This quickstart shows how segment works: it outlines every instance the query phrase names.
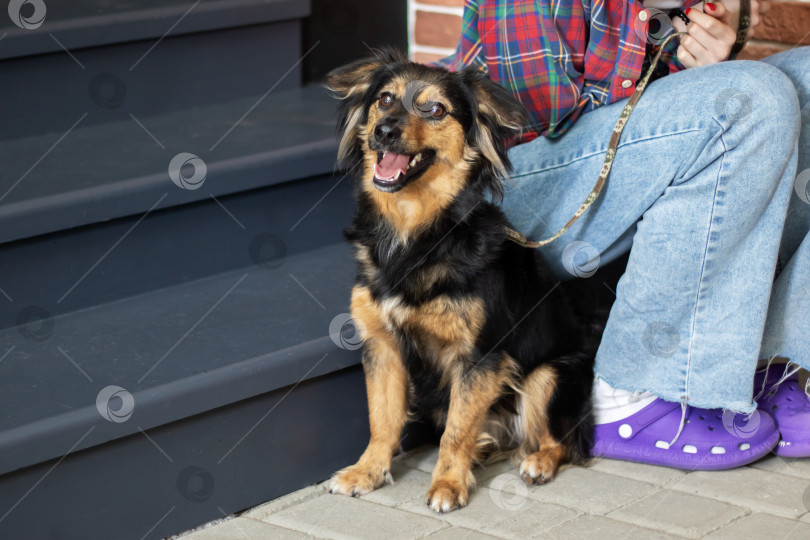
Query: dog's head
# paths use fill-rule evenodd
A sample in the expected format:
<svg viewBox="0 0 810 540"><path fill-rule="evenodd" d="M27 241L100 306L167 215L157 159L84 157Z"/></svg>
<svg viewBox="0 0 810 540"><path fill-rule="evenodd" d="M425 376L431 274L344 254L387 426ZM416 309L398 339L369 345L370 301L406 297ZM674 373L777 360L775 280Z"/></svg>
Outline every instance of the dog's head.
<svg viewBox="0 0 810 540"><path fill-rule="evenodd" d="M327 77L328 87L341 99L339 129L342 134L338 159L347 166L359 168L362 189L377 198L382 196L436 198L449 202L465 187L488 189L498 197L502 192L501 181L511 168L506 150L527 122L527 114L524 108L507 90L490 80L486 74L471 68L456 72L414 63L394 51L380 51L374 56L334 70Z"/></svg>

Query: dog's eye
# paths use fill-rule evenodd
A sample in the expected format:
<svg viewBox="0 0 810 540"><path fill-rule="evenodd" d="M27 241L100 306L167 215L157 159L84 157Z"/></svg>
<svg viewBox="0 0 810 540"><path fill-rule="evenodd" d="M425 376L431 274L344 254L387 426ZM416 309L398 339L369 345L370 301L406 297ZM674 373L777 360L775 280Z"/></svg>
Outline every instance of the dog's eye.
<svg viewBox="0 0 810 540"><path fill-rule="evenodd" d="M380 95L379 101L380 107L385 108L390 107L393 103L394 99L391 94L386 92Z"/></svg>
<svg viewBox="0 0 810 540"><path fill-rule="evenodd" d="M430 111L432 117L437 118L442 118L446 114L446 110L444 106L440 103L434 103Z"/></svg>

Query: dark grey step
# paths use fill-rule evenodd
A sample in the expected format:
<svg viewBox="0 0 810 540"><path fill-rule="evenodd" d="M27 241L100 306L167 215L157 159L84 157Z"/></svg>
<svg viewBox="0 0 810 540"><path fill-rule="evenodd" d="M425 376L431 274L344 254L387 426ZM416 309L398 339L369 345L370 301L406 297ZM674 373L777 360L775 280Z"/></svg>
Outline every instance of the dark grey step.
<svg viewBox="0 0 810 540"><path fill-rule="evenodd" d="M302 58L300 20L289 20L176 35L172 34L161 40L138 41L66 51L60 49L55 52L0 61L0 100L13 104L13 113L4 115L0 131L0 140L34 137L50 133L60 136L82 116L79 128L118 121L131 121L130 114L139 119L166 114L178 110L223 103L252 96L258 97L271 89L278 91L300 87ZM0 40L0 51L8 39ZM234 122L245 112L240 111Z"/></svg>
<svg viewBox="0 0 810 540"><path fill-rule="evenodd" d="M0 538L12 540L149 540L162 538L248 508L325 479L339 469L355 461L368 441L368 420L362 373L359 366L302 382L299 386L281 389L222 408L81 451L70 449L93 427L89 427L62 449L59 459L0 476ZM411 433L403 442L418 444L418 438Z"/></svg>
<svg viewBox="0 0 810 540"><path fill-rule="evenodd" d="M86 226L0 245L0 329L20 325L36 318L31 306L51 317L256 264L269 257L283 258L341 242L343 226L349 222L353 209L351 183L345 178L326 175L242 192L225 197L208 198L203 201ZM154 203L167 194L168 190L155 197Z"/></svg>
<svg viewBox="0 0 810 540"><path fill-rule="evenodd" d="M47 327L10 328L0 331L0 474L56 458L93 428L73 450L80 450L185 418L359 363L359 351L339 347L333 339L337 327L348 337L354 335L351 325L329 328L336 316L347 313L354 266L348 246L341 243L283 258L269 257L257 265L71 313L52 319ZM100 390L111 385L122 387L135 398L132 416L120 423L103 419L96 405Z"/></svg>
<svg viewBox="0 0 810 540"><path fill-rule="evenodd" d="M72 123L61 125L57 131L36 136L0 141L0 160L4 165L0 177L0 243L202 200L329 172L334 168L336 151L334 102L322 88L311 88L257 95L207 106L172 110L157 116L133 116L101 124L83 125L85 114L77 114ZM200 189L182 189L173 183L169 174L170 162L180 153L193 153L205 163L207 175Z"/></svg>
<svg viewBox="0 0 810 540"><path fill-rule="evenodd" d="M19 57L58 51L62 48L51 35L55 35L60 43L70 50L88 47L160 38L168 33L176 35L304 18L310 13L310 0L204 0L197 2L193 0L140 0L136 2L114 1L101 2L90 0L53 1L45 1L45 19L37 28L22 28L14 24L6 14L0 19L0 36L5 36L0 51L0 59ZM32 2L22 11L30 20L34 12ZM36 26L36 20L31 19L31 25Z"/></svg>

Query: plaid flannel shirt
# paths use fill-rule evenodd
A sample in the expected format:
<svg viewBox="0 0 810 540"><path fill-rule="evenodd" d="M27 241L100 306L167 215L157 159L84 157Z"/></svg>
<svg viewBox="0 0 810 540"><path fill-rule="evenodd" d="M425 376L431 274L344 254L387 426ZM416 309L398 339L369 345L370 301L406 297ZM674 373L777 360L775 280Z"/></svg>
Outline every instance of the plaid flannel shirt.
<svg viewBox="0 0 810 540"><path fill-rule="evenodd" d="M466 0L463 15L462 35L455 54L437 63L442 66L455 71L474 64L488 72L490 78L510 90L529 110L535 120L530 130L550 138L560 137L582 114L601 106L629 97L635 89L635 83L641 78L646 56L656 51L654 35L663 16L661 11L645 10L641 0ZM679 43L674 39L661 56L665 66L664 74L684 69L674 56ZM686 0L689 6L700 0Z"/></svg>

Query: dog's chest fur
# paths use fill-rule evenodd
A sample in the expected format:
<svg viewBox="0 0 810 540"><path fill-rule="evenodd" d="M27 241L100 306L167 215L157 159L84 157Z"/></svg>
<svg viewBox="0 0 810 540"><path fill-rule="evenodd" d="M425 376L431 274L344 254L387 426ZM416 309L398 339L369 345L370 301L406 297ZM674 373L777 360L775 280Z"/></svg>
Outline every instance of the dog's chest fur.
<svg viewBox="0 0 810 540"><path fill-rule="evenodd" d="M354 242L356 260L358 264L358 285L368 288L370 309L378 314L389 332L398 338L404 348L412 348L422 366L432 368L440 373L443 380L450 376L459 358L470 357L475 349L476 342L485 322L485 313L483 300L471 293L468 283L460 283L461 279L450 262L437 255L433 257L419 246L401 245L392 234L384 242L376 241L370 246L360 242Z"/></svg>

